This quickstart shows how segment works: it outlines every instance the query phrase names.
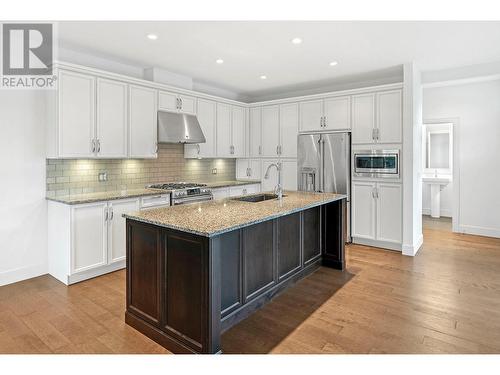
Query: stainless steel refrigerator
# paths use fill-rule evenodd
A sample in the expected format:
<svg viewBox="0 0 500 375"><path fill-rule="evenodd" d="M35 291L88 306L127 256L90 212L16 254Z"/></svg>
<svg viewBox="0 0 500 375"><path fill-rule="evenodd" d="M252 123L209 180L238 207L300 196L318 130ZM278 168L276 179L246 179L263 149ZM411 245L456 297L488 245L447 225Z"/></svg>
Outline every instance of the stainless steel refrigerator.
<svg viewBox="0 0 500 375"><path fill-rule="evenodd" d="M338 193L347 195L347 241L350 242L351 215L350 210L351 188L351 134L347 133L340 133L302 134L298 136L298 162L297 166L298 176L298 190L303 191L330 192Z"/></svg>

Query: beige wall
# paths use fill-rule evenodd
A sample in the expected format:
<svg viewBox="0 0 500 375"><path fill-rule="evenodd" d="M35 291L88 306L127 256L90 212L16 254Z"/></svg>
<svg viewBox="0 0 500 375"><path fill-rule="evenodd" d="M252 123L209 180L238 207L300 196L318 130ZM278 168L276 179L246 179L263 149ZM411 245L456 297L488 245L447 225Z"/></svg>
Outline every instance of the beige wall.
<svg viewBox="0 0 500 375"><path fill-rule="evenodd" d="M158 159L107 159L47 160L46 171L47 195L50 196L119 190L124 186L128 188L141 188L148 184L157 182L180 181L212 182L216 181L235 180L235 159L184 159L183 145L177 144L159 144ZM108 182L98 182L98 172L107 171L108 177ZM211 172L213 168L217 168L217 174L213 176Z"/></svg>

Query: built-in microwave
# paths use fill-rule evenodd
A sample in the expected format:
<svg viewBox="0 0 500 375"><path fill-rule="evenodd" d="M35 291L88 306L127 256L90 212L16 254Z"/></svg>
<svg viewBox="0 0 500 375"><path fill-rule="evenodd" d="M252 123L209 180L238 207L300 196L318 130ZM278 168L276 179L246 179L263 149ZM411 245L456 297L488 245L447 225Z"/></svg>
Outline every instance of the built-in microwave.
<svg viewBox="0 0 500 375"><path fill-rule="evenodd" d="M400 178L400 158L399 160L400 150L364 150L360 151L356 150L353 153L353 167L354 165L353 175L356 177L389 178Z"/></svg>

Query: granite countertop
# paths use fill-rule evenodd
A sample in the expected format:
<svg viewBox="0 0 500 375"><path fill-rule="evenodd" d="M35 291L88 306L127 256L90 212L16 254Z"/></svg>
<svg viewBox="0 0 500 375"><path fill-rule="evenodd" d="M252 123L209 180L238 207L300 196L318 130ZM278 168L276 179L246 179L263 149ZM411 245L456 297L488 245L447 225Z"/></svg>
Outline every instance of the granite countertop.
<svg viewBox="0 0 500 375"><path fill-rule="evenodd" d="M89 193L78 194L49 197L45 199L57 202L71 205L89 203L103 201L122 199L162 194L170 194L170 190L145 188L141 189L128 189L123 193L120 191L112 191ZM206 183L209 188L221 188L225 187L247 185L261 182L258 180L235 180L233 181L227 181Z"/></svg>
<svg viewBox="0 0 500 375"><path fill-rule="evenodd" d="M282 216L346 198L345 195L329 193L318 193L287 191L281 203L277 200L271 200L260 202L250 202L238 201L231 198L220 200L203 202L196 204L159 208L125 214L123 216L130 219L208 237L212 237L226 232Z"/></svg>
<svg viewBox="0 0 500 375"><path fill-rule="evenodd" d="M122 199L153 195L166 194L170 193L170 191L157 189L143 188L145 189L129 189L124 192L118 191L101 192L78 194L61 196L49 197L45 199L57 202L71 205L89 203L103 201Z"/></svg>

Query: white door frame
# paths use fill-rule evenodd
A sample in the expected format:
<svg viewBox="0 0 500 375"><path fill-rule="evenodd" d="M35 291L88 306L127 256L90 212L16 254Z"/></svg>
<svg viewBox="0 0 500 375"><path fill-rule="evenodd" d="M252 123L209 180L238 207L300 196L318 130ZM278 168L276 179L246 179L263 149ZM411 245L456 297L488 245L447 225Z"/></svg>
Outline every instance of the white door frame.
<svg viewBox="0 0 500 375"><path fill-rule="evenodd" d="M426 119L423 120L423 125L432 124L438 124L451 123L453 131L453 182L452 203L453 204L452 211L452 232L460 232L460 164L459 141L459 117L455 118L448 118Z"/></svg>

